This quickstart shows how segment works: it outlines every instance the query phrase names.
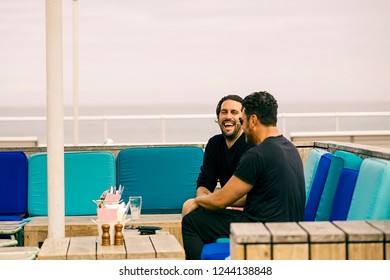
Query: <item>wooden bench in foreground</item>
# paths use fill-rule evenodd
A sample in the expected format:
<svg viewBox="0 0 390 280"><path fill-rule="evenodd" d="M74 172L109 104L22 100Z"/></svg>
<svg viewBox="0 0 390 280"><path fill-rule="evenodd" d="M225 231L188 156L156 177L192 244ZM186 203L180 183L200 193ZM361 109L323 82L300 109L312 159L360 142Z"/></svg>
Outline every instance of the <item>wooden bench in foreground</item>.
<svg viewBox="0 0 390 280"><path fill-rule="evenodd" d="M231 259L236 260L325 260L390 260L390 220L376 220L374 221L346 221L324 222L305 222L295 223L291 222L281 223L235 223L231 224L230 253Z"/></svg>
<svg viewBox="0 0 390 280"><path fill-rule="evenodd" d="M118 245L102 246L98 240L97 236L68 237L64 238L54 238L46 239L42 246L38 255L38 260L106 260L129 259L185 259L184 249L173 235L161 233L153 235L125 235L122 245Z"/></svg>

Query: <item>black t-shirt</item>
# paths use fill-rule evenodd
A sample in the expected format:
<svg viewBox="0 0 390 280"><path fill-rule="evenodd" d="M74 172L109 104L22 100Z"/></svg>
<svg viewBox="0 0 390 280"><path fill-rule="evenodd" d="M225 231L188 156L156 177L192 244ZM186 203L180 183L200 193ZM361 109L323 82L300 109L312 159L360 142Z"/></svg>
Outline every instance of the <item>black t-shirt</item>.
<svg viewBox="0 0 390 280"><path fill-rule="evenodd" d="M237 177L254 186L247 195L246 203L244 209L244 214L254 220L264 222L302 221L304 216L305 198L305 189L303 167L302 161L296 147L288 140L284 136L268 137L260 144L246 152L243 156L234 174Z"/></svg>
<svg viewBox="0 0 390 280"><path fill-rule="evenodd" d="M206 146L201 171L198 177L197 183L197 187L203 186L212 192L215 190L218 179L220 182L221 187L223 187L233 174L237 166L242 155L250 148L255 145L245 142L245 133L241 135L230 149L227 147L225 138L221 133L210 138Z"/></svg>

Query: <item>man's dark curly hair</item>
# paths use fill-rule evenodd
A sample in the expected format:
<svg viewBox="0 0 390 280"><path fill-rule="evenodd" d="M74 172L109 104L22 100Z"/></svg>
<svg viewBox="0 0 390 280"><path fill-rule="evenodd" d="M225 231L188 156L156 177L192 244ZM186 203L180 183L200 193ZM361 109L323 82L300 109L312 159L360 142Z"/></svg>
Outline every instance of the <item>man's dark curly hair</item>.
<svg viewBox="0 0 390 280"><path fill-rule="evenodd" d="M216 113L217 117L218 117L221 110L222 103L227 100L231 100L236 101L242 104L243 100L240 96L236 95L228 95L226 96L225 96L221 99L217 105L216 109Z"/></svg>
<svg viewBox="0 0 390 280"><path fill-rule="evenodd" d="M245 97L243 101L243 108L244 106L246 116L248 117L253 114L255 114L262 124L266 126L276 126L277 122L277 111L278 107L277 100L269 93L265 91L255 92Z"/></svg>

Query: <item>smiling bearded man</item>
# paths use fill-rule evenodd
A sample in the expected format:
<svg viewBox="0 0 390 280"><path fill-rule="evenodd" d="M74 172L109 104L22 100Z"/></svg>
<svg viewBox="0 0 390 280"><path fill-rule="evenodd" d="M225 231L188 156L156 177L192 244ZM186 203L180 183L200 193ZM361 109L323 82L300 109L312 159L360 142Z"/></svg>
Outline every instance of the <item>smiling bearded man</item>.
<svg viewBox="0 0 390 280"><path fill-rule="evenodd" d="M206 146L201 171L198 177L197 184L196 196L208 195L214 192L219 181L221 187L223 187L233 174L242 155L249 149L255 145L249 144L245 141L245 136L241 127L240 120L242 116L242 98L237 95L227 95L221 99L217 105L216 110L217 119L216 122L220 127L221 133L210 138ZM183 204L182 214L185 215L192 202L191 198ZM245 202L245 197L237 202L233 206L242 206Z"/></svg>

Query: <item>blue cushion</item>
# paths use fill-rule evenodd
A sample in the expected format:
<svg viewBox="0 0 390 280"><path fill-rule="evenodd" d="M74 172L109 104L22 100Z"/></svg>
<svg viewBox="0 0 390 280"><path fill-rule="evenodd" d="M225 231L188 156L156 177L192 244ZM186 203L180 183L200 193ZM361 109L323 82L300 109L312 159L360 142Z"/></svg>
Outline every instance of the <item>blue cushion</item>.
<svg viewBox="0 0 390 280"><path fill-rule="evenodd" d="M344 168L359 170L362 160L361 158L352 153L343 151L336 151L333 155L327 178L321 197L315 219L317 221L329 221L336 194L338 188L344 189L344 191L337 192L337 195L347 195L346 197L340 197L337 199L343 200L346 204L350 204L350 198L345 192L344 186L340 182L340 176ZM348 181L346 182L344 177L342 183L351 183Z"/></svg>
<svg viewBox="0 0 390 280"><path fill-rule="evenodd" d="M27 175L28 169L28 163L26 155L22 152L0 152L0 216L3 216L3 220L11 219L12 220L18 220L27 214L27 195L28 179Z"/></svg>
<svg viewBox="0 0 390 280"><path fill-rule="evenodd" d="M331 160L333 155L329 153L326 153L321 156L313 181L308 197L306 204L304 216L304 221L314 221L315 219L319 203L322 193L326 180L329 171Z"/></svg>
<svg viewBox="0 0 390 280"><path fill-rule="evenodd" d="M323 154L328 153L327 151L315 148L314 148L312 149L311 149L306 160L306 162L304 168L305 187L306 193L306 200L308 197L312 184L320 159Z"/></svg>
<svg viewBox="0 0 390 280"><path fill-rule="evenodd" d="M327 221L329 218L334 197L339 179L340 174L342 170L344 163L343 159L334 155L333 154L331 161L328 174L325 182L323 190L321 194L321 197L318 203L318 208L316 214L315 221Z"/></svg>
<svg viewBox="0 0 390 280"><path fill-rule="evenodd" d="M130 148L122 150L118 153L117 160L117 182L125 188L122 197L126 203L129 196L133 196L138 195L143 197L142 206L142 213L181 213L181 209L184 202L188 199L195 196L196 192L196 181L199 174L203 158L203 151L201 148L189 146L180 146L176 147L160 147Z"/></svg>
<svg viewBox="0 0 390 280"><path fill-rule="evenodd" d="M201 256L201 260L225 260L230 254L230 243L228 242L214 242L216 243L205 244L202 251Z"/></svg>
<svg viewBox="0 0 390 280"><path fill-rule="evenodd" d="M96 205L92 201L100 198L101 193L111 186L116 186L116 173L115 158L111 152L66 152L64 155L64 178L65 216L90 215L96 215ZM47 198L48 194L47 189L47 153L32 154L29 159L29 171L28 208L30 216L48 216L48 211Z"/></svg>
<svg viewBox="0 0 390 280"><path fill-rule="evenodd" d="M329 220L332 221L339 220L337 221L346 220L349 210L356 183L359 171L354 169L344 168L341 173L334 200Z"/></svg>
<svg viewBox="0 0 390 280"><path fill-rule="evenodd" d="M346 220L373 220L390 219L390 161L374 158L367 158L363 160L357 180L348 215Z"/></svg>

